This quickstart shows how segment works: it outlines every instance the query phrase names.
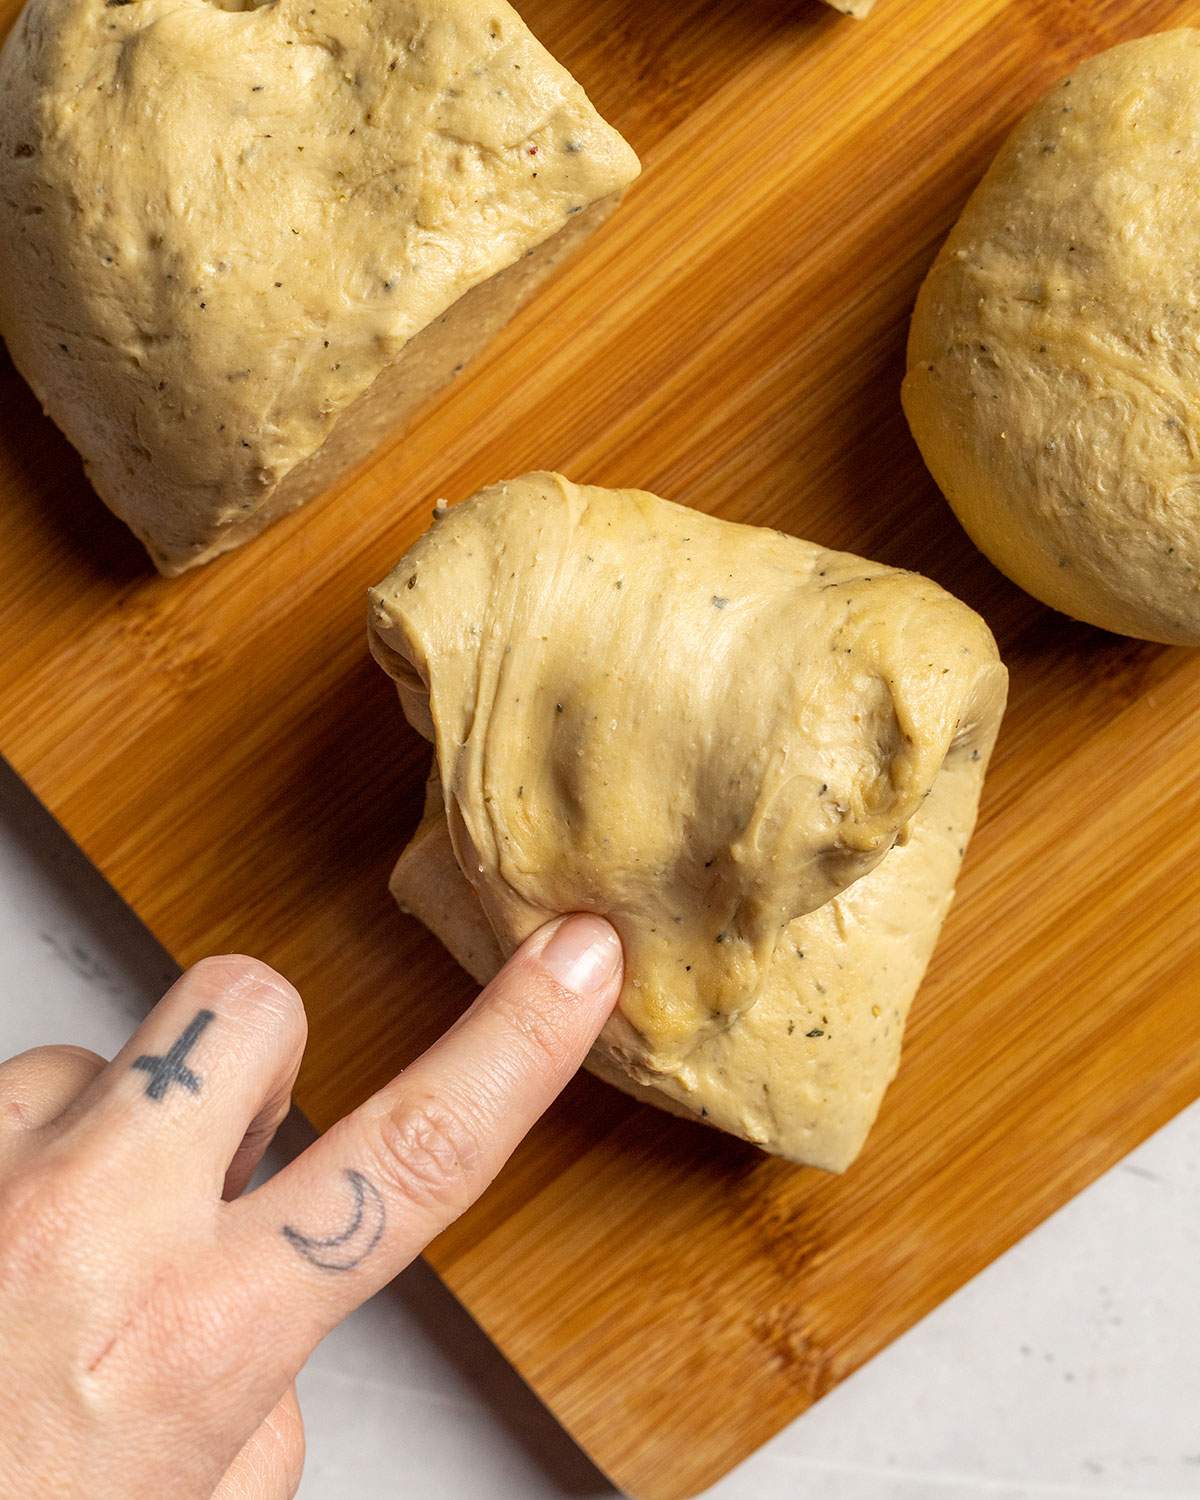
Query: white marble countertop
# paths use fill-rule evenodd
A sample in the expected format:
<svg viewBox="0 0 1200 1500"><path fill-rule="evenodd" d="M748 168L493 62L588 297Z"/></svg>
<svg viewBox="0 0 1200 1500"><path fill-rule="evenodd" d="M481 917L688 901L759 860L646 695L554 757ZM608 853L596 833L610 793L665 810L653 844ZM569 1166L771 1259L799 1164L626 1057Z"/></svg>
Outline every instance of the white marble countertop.
<svg viewBox="0 0 1200 1500"><path fill-rule="evenodd" d="M1000 1500L1040 1497L1200 1497L1200 1105L1186 1112L708 1493L722 1500L940 1500L979 1495ZM614 1493L427 1269L419 1263L334 1333L316 1353L299 1382L310 1446L301 1500L544 1500ZM0 1057L46 1042L73 1041L110 1055L174 975L172 963L10 771L0 763ZM293 1151L306 1140L304 1122L294 1120L280 1149Z"/></svg>

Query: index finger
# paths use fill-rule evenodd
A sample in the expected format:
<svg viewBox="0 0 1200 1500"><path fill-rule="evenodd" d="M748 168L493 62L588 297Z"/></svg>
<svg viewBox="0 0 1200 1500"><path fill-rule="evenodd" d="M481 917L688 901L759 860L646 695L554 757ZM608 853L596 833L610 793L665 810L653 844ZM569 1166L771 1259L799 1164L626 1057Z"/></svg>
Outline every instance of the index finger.
<svg viewBox="0 0 1200 1500"><path fill-rule="evenodd" d="M300 1363L325 1333L408 1264L485 1190L523 1137L577 1070L617 1001L622 977L622 951L614 928L597 916L578 914L548 924L528 939L456 1024L421 1058L257 1191L228 1206L225 1240L235 1278L272 1320L272 1350L289 1368Z"/></svg>

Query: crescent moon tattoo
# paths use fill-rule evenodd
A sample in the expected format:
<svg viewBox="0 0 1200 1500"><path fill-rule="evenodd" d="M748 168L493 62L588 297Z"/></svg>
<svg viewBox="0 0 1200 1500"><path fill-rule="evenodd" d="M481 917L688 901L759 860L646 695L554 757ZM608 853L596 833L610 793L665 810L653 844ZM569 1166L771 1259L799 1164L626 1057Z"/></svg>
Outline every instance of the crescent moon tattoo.
<svg viewBox="0 0 1200 1500"><path fill-rule="evenodd" d="M332 1271L347 1271L356 1268L375 1248L383 1233L386 1217L383 1199L378 1190L363 1174L353 1169L346 1169L343 1174L350 1184L354 1198L354 1205L349 1223L341 1233L325 1237L310 1236L287 1224L282 1226L281 1233L301 1256L320 1269Z"/></svg>

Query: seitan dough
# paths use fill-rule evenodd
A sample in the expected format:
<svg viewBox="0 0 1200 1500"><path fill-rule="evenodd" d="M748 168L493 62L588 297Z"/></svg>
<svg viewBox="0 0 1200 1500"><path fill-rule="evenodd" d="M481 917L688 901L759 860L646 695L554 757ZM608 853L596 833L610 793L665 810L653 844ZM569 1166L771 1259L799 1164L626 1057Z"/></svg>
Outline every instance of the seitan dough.
<svg viewBox="0 0 1200 1500"><path fill-rule="evenodd" d="M173 574L239 544L361 460L490 336L583 234L602 218L639 169L635 155L503 0L274 0L259 6L185 0L30 0L0 56L0 325L16 365L81 454L97 491L143 540L161 571Z"/></svg>
<svg viewBox="0 0 1200 1500"><path fill-rule="evenodd" d="M1200 30L1178 30L1130 42L1086 62L1042 100L1017 128L971 199L920 292L912 327L903 397L910 424L931 471L975 543L1011 578L1042 601L1074 617L1114 631L1164 642L1200 645L1200 238L1196 210L1200 181Z"/></svg>
<svg viewBox="0 0 1200 1500"><path fill-rule="evenodd" d="M529 474L444 512L369 599L372 651L397 684L407 718L436 748L425 818L393 875L393 891L482 982L527 934L553 914L584 908L610 916L623 938L627 971L621 1002L589 1061L605 1079L798 1161L840 1171L858 1154L897 1065L905 1019L948 907L1004 703L1007 677L984 621L930 581L771 531L717 520L642 492L579 487L554 474Z"/></svg>

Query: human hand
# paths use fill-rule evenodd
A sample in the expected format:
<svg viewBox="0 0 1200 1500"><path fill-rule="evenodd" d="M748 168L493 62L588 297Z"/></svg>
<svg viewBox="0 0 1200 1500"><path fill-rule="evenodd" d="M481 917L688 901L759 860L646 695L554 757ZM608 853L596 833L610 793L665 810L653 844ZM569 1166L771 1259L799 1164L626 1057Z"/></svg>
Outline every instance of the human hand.
<svg viewBox="0 0 1200 1500"><path fill-rule="evenodd" d="M182 976L112 1062L72 1047L39 1047L0 1066L0 1494L86 1500L283 1500L296 1492L305 1448L293 1380L314 1346L332 1327L395 1275L476 1199L582 1061L619 995L622 959L617 934L600 918L576 915L549 924L530 938L454 1026L423 1056L258 1190L240 1195L285 1112L307 1036L302 1003L289 983L260 962L238 956L205 959Z"/></svg>

